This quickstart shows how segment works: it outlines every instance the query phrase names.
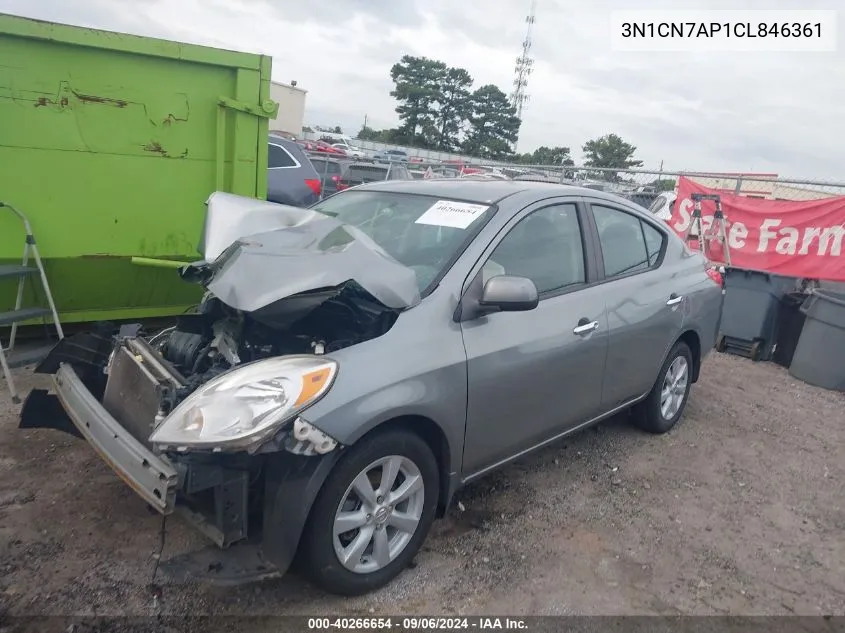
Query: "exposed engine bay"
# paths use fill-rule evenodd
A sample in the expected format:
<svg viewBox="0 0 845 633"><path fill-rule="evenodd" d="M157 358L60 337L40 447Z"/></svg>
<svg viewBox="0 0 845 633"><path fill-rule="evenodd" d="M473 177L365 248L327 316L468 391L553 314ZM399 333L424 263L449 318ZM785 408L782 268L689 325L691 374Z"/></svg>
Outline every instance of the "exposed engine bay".
<svg viewBox="0 0 845 633"><path fill-rule="evenodd" d="M237 365L266 358L288 354L325 354L380 336L388 331L395 321L399 311L385 307L354 282L350 281L340 287L308 292L285 299L272 306L272 312L245 313L228 306L208 294L195 314L183 315L172 329L150 338L150 343L185 379L185 386L175 391L163 413L167 413L201 385Z"/></svg>
<svg viewBox="0 0 845 633"><path fill-rule="evenodd" d="M179 269L184 280L202 285L207 293L196 309L163 331L148 332L139 324L102 323L62 339L34 371L51 375L75 400L68 405L82 417L70 419L67 404L45 390L32 390L21 413L21 428L56 428L87 438L145 501L163 514L179 511L221 549L242 541L261 545L262 558L253 571L262 575L274 566L287 569L309 510L300 500L302 481L321 482L342 444L297 413L331 387L337 362L320 356L379 337L392 328L400 313L421 301L417 273L394 259L360 230L320 213L217 192L210 197L200 248L203 259ZM198 558L191 563L205 575L210 567ZM244 566L243 553L232 558L236 571ZM213 385L205 384L235 368L240 368ZM275 537L261 543L265 530Z"/></svg>

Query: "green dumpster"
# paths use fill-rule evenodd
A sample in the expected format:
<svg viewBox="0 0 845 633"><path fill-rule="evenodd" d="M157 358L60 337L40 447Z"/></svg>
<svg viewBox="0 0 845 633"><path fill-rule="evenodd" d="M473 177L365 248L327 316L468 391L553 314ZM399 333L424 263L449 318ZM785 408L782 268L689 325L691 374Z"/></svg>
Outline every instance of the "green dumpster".
<svg viewBox="0 0 845 633"><path fill-rule="evenodd" d="M183 312L199 300L199 289L180 280L172 264L196 259L206 200L216 189L263 199L266 195L268 121L279 107L268 98L272 63L270 57L44 22L0 14L0 189L0 200L22 210L30 219L62 321L69 322L166 316ZM25 234L16 217L0 208L0 264L20 264ZM0 313L14 306L16 284L0 282ZM31 305L36 295L24 300Z"/></svg>

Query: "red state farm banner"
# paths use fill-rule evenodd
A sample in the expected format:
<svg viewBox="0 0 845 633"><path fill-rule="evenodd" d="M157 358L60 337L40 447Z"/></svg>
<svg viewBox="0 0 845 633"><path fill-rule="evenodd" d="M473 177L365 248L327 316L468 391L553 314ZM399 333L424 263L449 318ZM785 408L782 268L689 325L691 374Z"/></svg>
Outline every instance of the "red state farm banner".
<svg viewBox="0 0 845 633"><path fill-rule="evenodd" d="M732 266L744 269L764 271L786 276L836 281L845 281L845 195L809 201L785 201L743 197L704 187L685 177L679 177L677 197L669 224L682 237L690 225L694 206L691 193L719 194L724 213ZM710 233L715 209L714 201L701 201L702 225L705 235ZM724 263L725 259L718 242L708 242L704 253L714 262Z"/></svg>

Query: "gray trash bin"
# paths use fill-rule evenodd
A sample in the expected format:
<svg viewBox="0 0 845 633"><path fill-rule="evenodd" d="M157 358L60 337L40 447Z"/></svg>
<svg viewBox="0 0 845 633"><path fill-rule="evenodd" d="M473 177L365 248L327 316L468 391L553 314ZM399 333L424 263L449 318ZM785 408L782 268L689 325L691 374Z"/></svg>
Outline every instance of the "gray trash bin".
<svg viewBox="0 0 845 633"><path fill-rule="evenodd" d="M845 293L820 288L815 290L805 301L801 308L806 318L789 370L792 376L810 384L832 390L845 391Z"/></svg>
<svg viewBox="0 0 845 633"><path fill-rule="evenodd" d="M775 343L777 319L780 302L785 293L793 289L796 284L796 279L759 271L754 271L727 267L724 277L725 293L720 330L720 335L717 345L718 351L744 356L756 361L761 360L770 360Z"/></svg>

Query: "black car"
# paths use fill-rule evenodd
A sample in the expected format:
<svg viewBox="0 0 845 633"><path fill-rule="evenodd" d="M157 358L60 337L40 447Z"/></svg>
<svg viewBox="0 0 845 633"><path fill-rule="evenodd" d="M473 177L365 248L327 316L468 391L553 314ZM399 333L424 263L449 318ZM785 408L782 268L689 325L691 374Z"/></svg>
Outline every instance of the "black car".
<svg viewBox="0 0 845 633"><path fill-rule="evenodd" d="M654 192L634 192L625 195L626 198L644 208L648 209L658 197L658 193Z"/></svg>

